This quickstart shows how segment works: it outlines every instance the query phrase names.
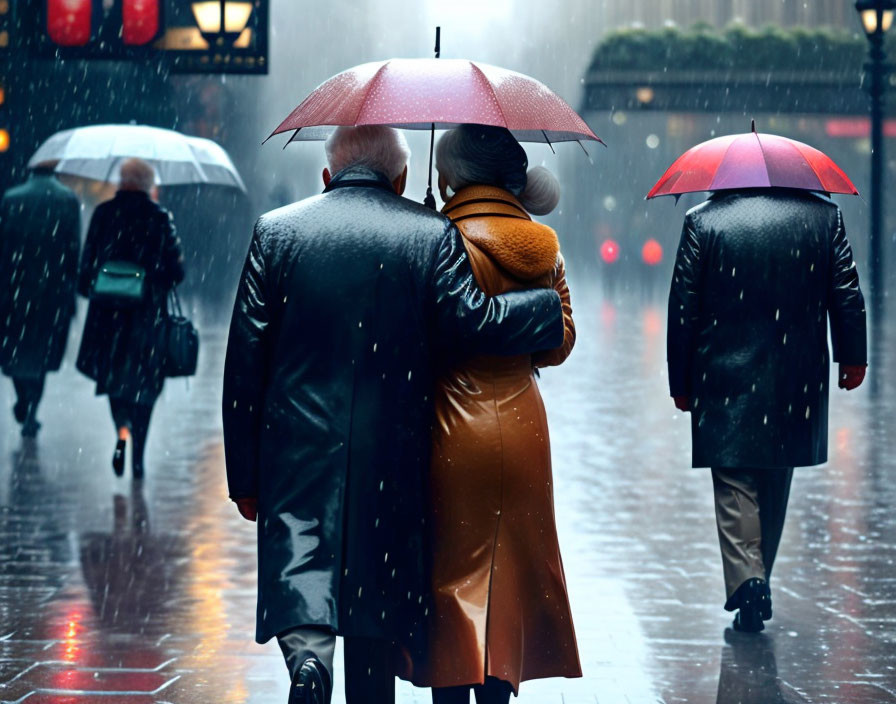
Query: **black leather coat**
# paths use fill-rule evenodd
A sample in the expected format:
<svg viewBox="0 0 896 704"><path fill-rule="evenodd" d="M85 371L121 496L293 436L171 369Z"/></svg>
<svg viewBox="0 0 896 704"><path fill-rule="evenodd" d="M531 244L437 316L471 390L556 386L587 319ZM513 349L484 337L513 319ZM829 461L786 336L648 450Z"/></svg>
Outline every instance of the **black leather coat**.
<svg viewBox="0 0 896 704"><path fill-rule="evenodd" d="M266 214L257 223L237 295L226 356L223 407L225 449L230 496L258 496L259 570L257 640L262 643L286 628L304 624L330 626L341 635L414 640L425 606L422 491L428 470L435 361L486 351L511 353L559 347L564 339L559 297L553 291L541 290L488 298L477 288L459 233L443 216L397 196L384 176L358 166L338 173L324 194Z"/></svg>
<svg viewBox="0 0 896 704"><path fill-rule="evenodd" d="M184 278L182 247L174 229L171 214L140 191L119 191L113 199L99 205L93 213L84 248L78 286L79 293L88 298L100 268L105 262L118 260L138 264L146 270L146 298L140 306L130 309L118 309L91 303L88 311L77 362L80 371L97 382L96 393L152 406L163 387L164 375L161 336L169 290Z"/></svg>
<svg viewBox="0 0 896 704"><path fill-rule="evenodd" d="M71 319L75 312L75 296L80 240L80 206L76 196L50 173L36 173L26 183L8 190L0 204L0 366L8 376L34 378L60 367L67 341Z"/></svg>
<svg viewBox="0 0 896 704"><path fill-rule="evenodd" d="M673 396L689 396L692 416L693 460L694 467L786 467L815 465L827 461L829 366L828 321L830 317L835 362L858 365L866 363L866 335L864 302L840 210L830 199L811 193L779 189L718 193L687 213L675 267L669 302L668 353L670 391Z"/></svg>

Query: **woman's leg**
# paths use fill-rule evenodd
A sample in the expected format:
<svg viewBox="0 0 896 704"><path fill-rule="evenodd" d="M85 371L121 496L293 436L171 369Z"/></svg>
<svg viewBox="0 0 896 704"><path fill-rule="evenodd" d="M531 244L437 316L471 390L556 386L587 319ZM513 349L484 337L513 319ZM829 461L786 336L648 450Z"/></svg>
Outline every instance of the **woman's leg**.
<svg viewBox="0 0 896 704"><path fill-rule="evenodd" d="M475 696L477 704L508 704L513 690L509 683L494 677L489 676L483 685L478 685L474 687Z"/></svg>
<svg viewBox="0 0 896 704"><path fill-rule="evenodd" d="M457 686L455 687L432 688L432 694L433 704L470 704L470 696L471 686Z"/></svg>
<svg viewBox="0 0 896 704"><path fill-rule="evenodd" d="M133 452L132 457L133 471L134 479L143 478L144 468L143 460L153 406L152 404L133 404L131 412L131 430L133 441Z"/></svg>
<svg viewBox="0 0 896 704"><path fill-rule="evenodd" d="M117 476L122 476L124 469L126 444L129 436L130 414L130 405L122 399L110 396L109 399L111 414L117 431L117 441L112 461L113 470Z"/></svg>

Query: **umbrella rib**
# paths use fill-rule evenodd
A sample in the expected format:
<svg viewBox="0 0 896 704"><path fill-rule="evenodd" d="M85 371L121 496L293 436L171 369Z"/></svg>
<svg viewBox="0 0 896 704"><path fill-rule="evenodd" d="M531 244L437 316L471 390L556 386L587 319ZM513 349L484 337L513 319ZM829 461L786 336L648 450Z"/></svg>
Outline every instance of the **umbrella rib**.
<svg viewBox="0 0 896 704"><path fill-rule="evenodd" d="M803 151L802 146L810 146L808 145L803 145L799 142L791 139L792 145L803 158L809 167L818 179L821 187L825 190L825 184L809 157ZM828 157L838 176L844 179L845 185L852 187L855 195L859 195L857 190L852 182L842 169Z"/></svg>
<svg viewBox="0 0 896 704"><path fill-rule="evenodd" d="M510 129L506 116L494 88L483 71L479 68L475 62L470 61L470 64L476 73L477 77L486 85L491 92L496 105L501 115L505 128Z"/></svg>
<svg viewBox="0 0 896 704"><path fill-rule="evenodd" d="M556 155L556 153L548 136L544 129L540 129L544 137L546 142L551 149L552 153Z"/></svg>
<svg viewBox="0 0 896 704"><path fill-rule="evenodd" d="M587 150L582 143L581 140L576 140L577 144L581 147L583 151L590 160L590 155Z"/></svg>
<svg viewBox="0 0 896 704"><path fill-rule="evenodd" d="M295 129L293 133L288 140L287 140L282 149L285 150L288 146L290 144L295 140L301 128L297 128L299 129Z"/></svg>
<svg viewBox="0 0 896 704"><path fill-rule="evenodd" d="M722 158L719 161L717 170L709 184L710 187L706 190L712 191L714 189L712 187L715 183L722 166L730 151L737 140L733 138L729 143ZM763 163L765 166L764 155L763 155ZM766 165L766 167L767 176L768 174ZM761 148L761 142L760 144L760 150Z"/></svg>
<svg viewBox="0 0 896 704"><path fill-rule="evenodd" d="M362 112L366 104L368 98L374 87L381 79L383 73L390 62L388 60L383 62L367 85L367 88L359 105L358 111L355 116L354 125L357 126Z"/></svg>
<svg viewBox="0 0 896 704"><path fill-rule="evenodd" d="M759 137L759 132L754 132L752 133L756 138L763 156L763 165L765 168L768 182L770 187L772 186L771 182L771 178L768 169L768 164L762 142Z"/></svg>

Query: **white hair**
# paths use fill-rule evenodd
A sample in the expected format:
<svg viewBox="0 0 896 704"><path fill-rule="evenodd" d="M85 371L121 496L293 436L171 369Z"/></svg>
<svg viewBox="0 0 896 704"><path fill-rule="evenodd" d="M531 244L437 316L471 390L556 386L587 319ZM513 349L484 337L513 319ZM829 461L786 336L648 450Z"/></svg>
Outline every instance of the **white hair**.
<svg viewBox="0 0 896 704"><path fill-rule="evenodd" d="M140 159L134 158L129 158L121 164L119 182L121 188L127 190L138 190L147 193L151 192L155 184L155 172L152 166L148 163Z"/></svg>
<svg viewBox="0 0 896 704"><path fill-rule="evenodd" d="M350 166L363 166L384 174L393 181L399 177L407 165L411 153L404 135L396 129L384 126L368 125L355 127L338 127L326 141L325 148L330 171L333 175Z"/></svg>

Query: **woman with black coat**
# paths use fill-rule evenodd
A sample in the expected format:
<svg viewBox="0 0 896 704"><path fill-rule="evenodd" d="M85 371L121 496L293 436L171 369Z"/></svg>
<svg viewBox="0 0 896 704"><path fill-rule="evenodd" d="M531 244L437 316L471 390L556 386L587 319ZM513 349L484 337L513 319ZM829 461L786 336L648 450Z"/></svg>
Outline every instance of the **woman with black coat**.
<svg viewBox="0 0 896 704"><path fill-rule="evenodd" d="M113 468L118 476L123 475L126 444L129 437L133 440L132 457L133 478L140 479L144 473L143 456L152 409L162 389L165 375L162 342L169 293L184 277L182 250L170 213L150 198L155 175L150 165L136 158L122 164L119 190L113 199L98 206L92 218L83 252L78 285L80 295L90 297L100 270L108 262L125 262L141 267L145 272L144 296L137 305L123 307L95 300L90 303L77 362L78 369L96 382L96 395L109 395L111 413L119 434L113 458Z"/></svg>

